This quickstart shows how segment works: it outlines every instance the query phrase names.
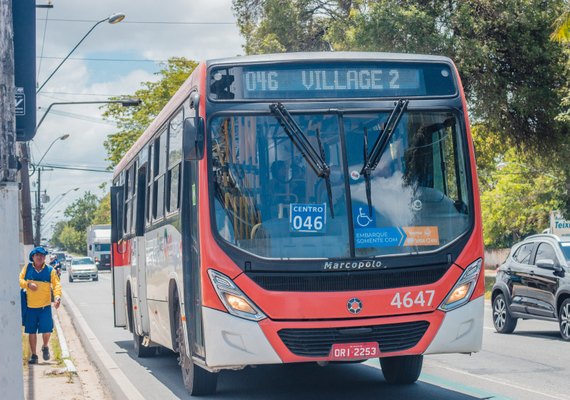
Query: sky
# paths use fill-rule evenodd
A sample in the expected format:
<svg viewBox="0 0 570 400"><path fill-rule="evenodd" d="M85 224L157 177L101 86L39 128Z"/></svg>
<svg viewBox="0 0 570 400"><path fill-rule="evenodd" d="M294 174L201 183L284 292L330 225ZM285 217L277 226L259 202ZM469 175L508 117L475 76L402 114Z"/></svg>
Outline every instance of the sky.
<svg viewBox="0 0 570 400"><path fill-rule="evenodd" d="M72 0L51 0L53 9L37 9L36 22L36 66L38 87L44 82L62 60L90 29L99 21L119 12L126 14L125 20L117 24L101 23L87 37L38 94L38 122L52 102L66 102L104 101L113 96L132 94L141 87L141 82L157 80L154 74L160 69L160 62L174 56L183 57L197 61L243 54L243 39L239 34L231 8L231 0L99 0L95 2ZM103 120L101 105L74 104L53 106L30 145L32 162L38 162L45 153L42 163L101 170L108 168L107 156L103 143L108 135L116 132L113 122ZM65 208L89 191L100 197L106 192L99 187L103 182L110 186L112 173L55 169L41 173L41 191L46 190L51 200L43 205L45 214L41 237L51 237L51 225L63 218ZM37 173L31 177L32 191L36 190ZM37 4L49 4L50 0L36 0ZM70 134L66 140L58 140L60 136Z"/></svg>

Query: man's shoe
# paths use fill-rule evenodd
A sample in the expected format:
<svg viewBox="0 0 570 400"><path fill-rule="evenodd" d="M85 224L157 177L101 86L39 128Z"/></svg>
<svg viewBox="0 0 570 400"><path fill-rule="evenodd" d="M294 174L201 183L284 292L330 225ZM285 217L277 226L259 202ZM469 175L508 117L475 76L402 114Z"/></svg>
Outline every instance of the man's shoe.
<svg viewBox="0 0 570 400"><path fill-rule="evenodd" d="M50 359L50 355L49 348L47 346L43 346L45 347L42 347L42 354L43 360L47 361Z"/></svg>
<svg viewBox="0 0 570 400"><path fill-rule="evenodd" d="M37 364L38 362L38 356L35 354L34 353L31 357L30 361L29 359L29 364Z"/></svg>

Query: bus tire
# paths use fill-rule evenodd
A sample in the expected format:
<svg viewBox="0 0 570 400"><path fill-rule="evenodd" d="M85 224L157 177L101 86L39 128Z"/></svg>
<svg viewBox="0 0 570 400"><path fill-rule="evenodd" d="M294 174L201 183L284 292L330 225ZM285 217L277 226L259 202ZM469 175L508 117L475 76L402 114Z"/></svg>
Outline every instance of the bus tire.
<svg viewBox="0 0 570 400"><path fill-rule="evenodd" d="M178 359L182 374L183 382L185 387L191 396L209 395L214 394L216 390L218 374L207 371L194 363L187 355L185 349L185 337L179 311L177 310L176 314L177 328L176 332L177 336Z"/></svg>
<svg viewBox="0 0 570 400"><path fill-rule="evenodd" d="M403 356L380 358L381 369L385 379L390 384L410 384L416 382L421 372L423 363L423 355L413 355L411 356Z"/></svg>

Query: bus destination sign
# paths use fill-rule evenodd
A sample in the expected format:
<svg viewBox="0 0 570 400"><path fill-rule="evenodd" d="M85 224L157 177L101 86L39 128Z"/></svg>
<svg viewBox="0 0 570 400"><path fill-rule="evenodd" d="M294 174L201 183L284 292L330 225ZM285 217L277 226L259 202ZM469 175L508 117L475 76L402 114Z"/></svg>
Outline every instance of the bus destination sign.
<svg viewBox="0 0 570 400"><path fill-rule="evenodd" d="M211 94L214 100L293 99L334 98L362 98L454 95L456 91L451 71L448 65L440 64L414 64L394 63L358 64L297 64L248 66L218 69L213 69L211 77Z"/></svg>

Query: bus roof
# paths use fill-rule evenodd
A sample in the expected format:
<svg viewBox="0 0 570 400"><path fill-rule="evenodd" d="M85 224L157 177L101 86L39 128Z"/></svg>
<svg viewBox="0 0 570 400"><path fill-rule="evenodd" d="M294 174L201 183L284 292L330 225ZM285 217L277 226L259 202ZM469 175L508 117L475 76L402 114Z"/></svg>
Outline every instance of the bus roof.
<svg viewBox="0 0 570 400"><path fill-rule="evenodd" d="M452 64L451 58L443 56L439 56L420 54L389 53L385 52L298 52L294 53L267 54L214 59L206 61L206 66L228 64L235 65L251 63L260 63L304 61L328 61L339 60L362 61L380 60L385 61L397 61L401 62L410 61L435 62L442 62Z"/></svg>

